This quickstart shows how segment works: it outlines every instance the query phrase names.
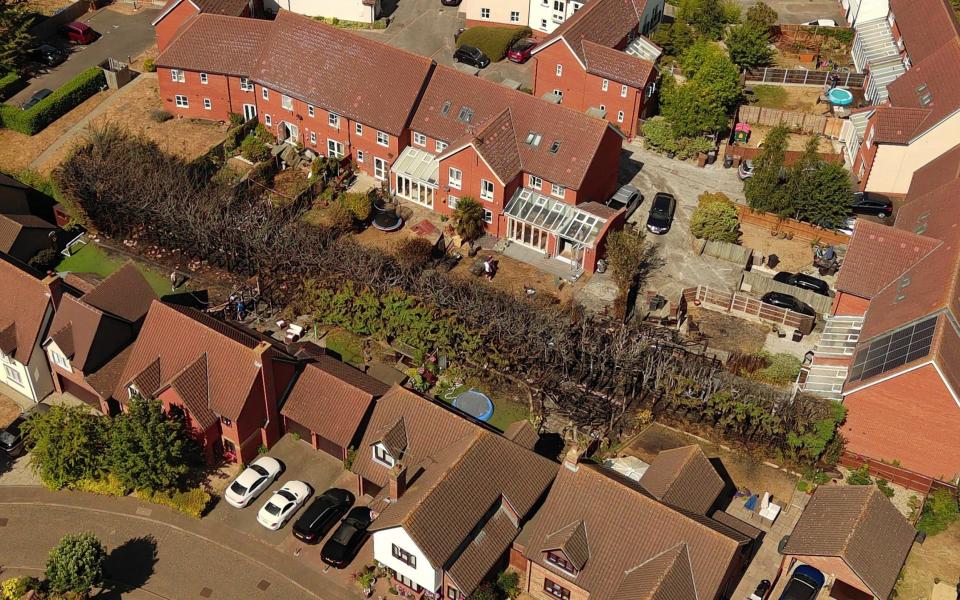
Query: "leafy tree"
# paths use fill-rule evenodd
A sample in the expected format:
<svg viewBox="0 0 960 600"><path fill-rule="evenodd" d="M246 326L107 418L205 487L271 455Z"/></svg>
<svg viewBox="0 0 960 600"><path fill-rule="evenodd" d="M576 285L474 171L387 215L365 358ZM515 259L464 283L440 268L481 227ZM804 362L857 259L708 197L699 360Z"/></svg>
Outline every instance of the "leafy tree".
<svg viewBox="0 0 960 600"><path fill-rule="evenodd" d="M470 242L480 238L483 234L485 229L484 212L483 206L477 201L471 197L465 197L459 200L453 214L455 222L455 229L458 235L465 241Z"/></svg>
<svg viewBox="0 0 960 600"><path fill-rule="evenodd" d="M763 1L759 1L746 10L745 23L762 29L767 31L778 22L779 17L776 11Z"/></svg>
<svg viewBox="0 0 960 600"><path fill-rule="evenodd" d="M660 23L651 35L651 40L662 48L665 55L669 56L678 57L695 42L696 33L690 25L683 21L678 20L672 23Z"/></svg>
<svg viewBox="0 0 960 600"><path fill-rule="evenodd" d="M110 433L109 458L110 470L125 486L134 489L168 489L178 484L189 468L191 446L183 423L173 419L164 412L162 404L158 401L133 397L127 405L128 410L114 418Z"/></svg>
<svg viewBox="0 0 960 600"><path fill-rule="evenodd" d="M695 78L706 63L713 61L720 60L726 57L724 50L717 44L703 40L700 40L688 47L683 53L680 58L680 64L683 70L685 76L689 79Z"/></svg>
<svg viewBox="0 0 960 600"><path fill-rule="evenodd" d="M519 574L515 571L506 571L499 574L497 579L496 586L504 596L510 600L516 599L521 592L520 581Z"/></svg>
<svg viewBox="0 0 960 600"><path fill-rule="evenodd" d="M343 203L345 207L351 214L354 218L361 222L365 222L369 219L372 212L372 202L368 193L347 193L343 199Z"/></svg>
<svg viewBox="0 0 960 600"><path fill-rule="evenodd" d="M739 7L734 3L727 0L680 0L676 19L689 23L702 37L713 40L720 39L726 24L738 22L740 14Z"/></svg>
<svg viewBox="0 0 960 600"><path fill-rule="evenodd" d="M929 495L924 503L920 518L917 523L917 529L931 536L943 532L960 517L957 502L949 491L944 489L938 489Z"/></svg>
<svg viewBox="0 0 960 600"><path fill-rule="evenodd" d="M103 570L106 559L106 552L100 541L91 533L81 533L64 536L49 554L46 569L46 575L51 591L58 593L72 592L78 594L86 594L103 583Z"/></svg>
<svg viewBox="0 0 960 600"><path fill-rule="evenodd" d="M16 71L24 61L29 45L32 40L29 30L34 20L29 9L29 3L25 0L0 0L0 73L7 71Z"/></svg>
<svg viewBox="0 0 960 600"><path fill-rule="evenodd" d="M627 228L607 234L606 253L608 264L612 270L613 278L619 289L628 291L637 281L644 269L647 246L642 232L632 228Z"/></svg>
<svg viewBox="0 0 960 600"><path fill-rule="evenodd" d="M82 407L71 407L53 406L48 412L35 415L26 422L23 427L26 444L31 448L31 467L38 474L45 485L54 489L60 489L82 479L96 479L102 475L105 467L104 458L106 443L105 420Z"/></svg>
<svg viewBox="0 0 960 600"><path fill-rule="evenodd" d="M792 207L789 199L781 186L781 179L783 174L787 136L790 130L782 125L774 128L767 134L762 150L754 161L754 175L746 181L744 191L748 204L752 210L762 212L771 212L786 216L792 216Z"/></svg>
<svg viewBox="0 0 960 600"><path fill-rule="evenodd" d="M823 162L804 179L808 182L807 194L796 208L799 218L826 228L836 228L843 224L849 215L852 189L850 175L841 164Z"/></svg>
<svg viewBox="0 0 960 600"><path fill-rule="evenodd" d="M767 29L748 24L743 24L732 28L726 38L726 44L729 50L731 60L743 69L753 69L768 66L772 62L773 52L770 47L769 35Z"/></svg>
<svg viewBox="0 0 960 600"><path fill-rule="evenodd" d="M679 84L672 78L666 78L661 91L661 114L671 122L674 133L679 137L692 137L703 133L720 131L727 125L728 115L740 97L741 89L738 69L716 46L698 42L687 51L681 61L688 78L687 83Z"/></svg>
<svg viewBox="0 0 960 600"><path fill-rule="evenodd" d="M711 241L720 241L732 243L736 243L740 238L739 214L735 206L729 202L709 202L700 204L691 217L690 231L695 237Z"/></svg>

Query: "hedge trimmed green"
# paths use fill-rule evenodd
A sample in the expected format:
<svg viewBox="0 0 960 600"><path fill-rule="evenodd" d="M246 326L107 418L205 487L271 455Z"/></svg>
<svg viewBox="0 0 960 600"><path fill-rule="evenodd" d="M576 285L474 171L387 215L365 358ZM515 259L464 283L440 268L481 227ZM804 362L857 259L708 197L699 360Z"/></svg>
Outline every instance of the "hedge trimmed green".
<svg viewBox="0 0 960 600"><path fill-rule="evenodd" d="M24 111L17 107L8 105L0 106L0 126L28 135L34 135L96 93L107 83L100 67L92 67L65 84L30 109Z"/></svg>
<svg viewBox="0 0 960 600"><path fill-rule="evenodd" d="M528 37L533 33L529 27L513 28L477 26L465 30L459 37L457 41L457 46L467 45L476 47L483 51L493 62L503 59L512 44Z"/></svg>
<svg viewBox="0 0 960 600"><path fill-rule="evenodd" d="M5 99L17 91L22 85L22 80L18 74L14 72L10 72L0 77L0 99Z"/></svg>

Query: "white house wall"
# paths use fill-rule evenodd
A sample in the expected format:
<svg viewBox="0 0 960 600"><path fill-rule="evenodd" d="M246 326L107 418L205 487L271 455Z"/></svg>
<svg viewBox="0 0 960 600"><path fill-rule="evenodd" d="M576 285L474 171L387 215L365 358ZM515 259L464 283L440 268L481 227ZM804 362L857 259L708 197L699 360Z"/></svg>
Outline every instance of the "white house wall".
<svg viewBox="0 0 960 600"><path fill-rule="evenodd" d="M373 532L374 559L429 591L434 592L440 588L442 581L442 571L434 568L422 552L401 526L389 529ZM416 568L411 567L405 563L393 557L392 546L395 544L400 548L416 557Z"/></svg>
<svg viewBox="0 0 960 600"><path fill-rule="evenodd" d="M360 0L265 0L264 8L269 12L275 13L282 9L308 16L334 18L342 20L371 23L376 19L375 6L364 6Z"/></svg>
<svg viewBox="0 0 960 600"><path fill-rule="evenodd" d="M960 113L955 113L937 126L911 142L908 146L902 146L880 143L865 190L878 193L907 194L914 172L942 155L955 146L960 138Z"/></svg>
<svg viewBox="0 0 960 600"><path fill-rule="evenodd" d="M463 0L459 10L464 13L468 21L474 21L507 24L517 26L523 26L527 25L529 18L530 0ZM517 20L511 21L511 12L518 13ZM483 9L489 10L489 18L483 18Z"/></svg>
<svg viewBox="0 0 960 600"><path fill-rule="evenodd" d="M575 0L529 0L530 4L529 27L537 31L549 34L584 5L585 1Z"/></svg>
<svg viewBox="0 0 960 600"><path fill-rule="evenodd" d="M855 27L857 23L887 16L889 11L889 0L849 0L849 7L847 10L847 20L851 26Z"/></svg>

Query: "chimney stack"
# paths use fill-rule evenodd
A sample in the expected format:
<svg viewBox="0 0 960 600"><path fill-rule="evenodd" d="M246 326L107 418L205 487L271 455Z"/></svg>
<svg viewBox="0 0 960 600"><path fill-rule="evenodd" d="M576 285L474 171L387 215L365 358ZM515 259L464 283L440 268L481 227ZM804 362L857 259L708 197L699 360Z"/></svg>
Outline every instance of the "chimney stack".
<svg viewBox="0 0 960 600"><path fill-rule="evenodd" d="M577 472L579 468L579 464L581 456L581 448L575 443L570 446L570 447L564 456L563 463L564 467L574 472Z"/></svg>
<svg viewBox="0 0 960 600"><path fill-rule="evenodd" d="M390 469L388 487L388 496L391 501L397 501L405 492L407 481L407 469L405 465L398 463Z"/></svg>

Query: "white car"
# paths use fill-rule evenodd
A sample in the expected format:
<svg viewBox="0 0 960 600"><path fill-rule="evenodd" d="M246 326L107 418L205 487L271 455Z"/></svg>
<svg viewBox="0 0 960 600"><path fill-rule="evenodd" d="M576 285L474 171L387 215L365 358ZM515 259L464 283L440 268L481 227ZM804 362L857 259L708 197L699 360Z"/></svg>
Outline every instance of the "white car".
<svg viewBox="0 0 960 600"><path fill-rule="evenodd" d="M811 26L837 27L838 26L836 21L832 19L824 18L820 18L804 23L804 25Z"/></svg>
<svg viewBox="0 0 960 600"><path fill-rule="evenodd" d="M258 522L269 530L278 530L303 504L312 492L310 486L301 481L294 480L286 483L272 495L259 511L257 517Z"/></svg>
<svg viewBox="0 0 960 600"><path fill-rule="evenodd" d="M277 460L267 456L261 456L253 461L229 486L224 494L224 499L232 506L239 508L244 508L257 498L278 476L282 470L282 466Z"/></svg>

